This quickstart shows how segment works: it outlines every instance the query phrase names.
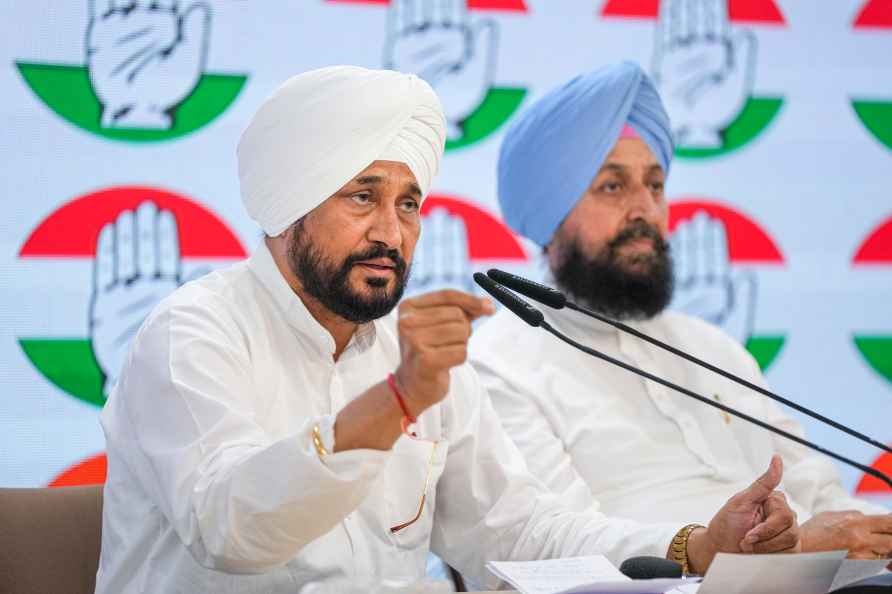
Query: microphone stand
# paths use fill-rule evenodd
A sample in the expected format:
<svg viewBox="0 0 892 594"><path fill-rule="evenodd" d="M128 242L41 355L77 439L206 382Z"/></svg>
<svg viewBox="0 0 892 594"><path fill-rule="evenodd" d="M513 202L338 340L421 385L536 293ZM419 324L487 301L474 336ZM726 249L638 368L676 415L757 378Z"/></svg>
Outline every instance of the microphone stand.
<svg viewBox="0 0 892 594"><path fill-rule="evenodd" d="M880 480L892 488L892 478L875 469L833 452L805 439L771 425L761 420L739 411L721 403L705 397L674 383L579 343L555 329L548 322L542 321L541 327L562 341L587 354L617 366L709 405L756 425L853 467Z"/></svg>

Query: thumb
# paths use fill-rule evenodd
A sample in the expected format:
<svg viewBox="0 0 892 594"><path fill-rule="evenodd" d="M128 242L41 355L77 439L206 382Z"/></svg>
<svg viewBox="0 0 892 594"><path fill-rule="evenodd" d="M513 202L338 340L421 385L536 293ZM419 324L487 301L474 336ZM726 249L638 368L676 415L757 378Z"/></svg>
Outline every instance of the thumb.
<svg viewBox="0 0 892 594"><path fill-rule="evenodd" d="M766 499L779 485L781 481L783 472L783 463L781 457L775 454L772 458L769 466L766 472L755 480L747 489L740 493L741 498L746 501L754 503L760 503Z"/></svg>
<svg viewBox="0 0 892 594"><path fill-rule="evenodd" d="M210 9L208 5L202 2L195 2L181 16L180 36L182 45L179 52L183 60L196 61L199 69L203 70L207 44L207 39L210 27Z"/></svg>

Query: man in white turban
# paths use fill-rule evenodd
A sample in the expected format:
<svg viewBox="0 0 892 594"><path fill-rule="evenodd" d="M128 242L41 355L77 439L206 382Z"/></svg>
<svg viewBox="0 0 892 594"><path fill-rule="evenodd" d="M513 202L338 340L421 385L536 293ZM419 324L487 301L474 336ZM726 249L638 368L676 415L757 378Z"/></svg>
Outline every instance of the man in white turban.
<svg viewBox="0 0 892 594"><path fill-rule="evenodd" d="M442 158L445 126L440 104L428 85L412 75L335 66L291 78L261 107L241 139L238 152L242 194L247 210L267 234L249 261L185 285L160 304L143 325L101 418L109 445L101 560L96 584L99 594L198 592L298 593L306 584L321 583L324 591L344 591L346 585L422 579L429 549L480 583L490 559L528 559L603 553L616 563L631 555L666 555L680 523L645 525L607 518L595 508L570 510L531 475L484 397L474 371L464 363L472 319L493 312L491 303L457 291L441 291L406 300L390 315L401 295L420 229L420 205ZM792 513L773 490L781 470L775 466L716 515L708 531L686 543L693 570L704 570L717 550L771 549L796 547L799 532Z"/></svg>

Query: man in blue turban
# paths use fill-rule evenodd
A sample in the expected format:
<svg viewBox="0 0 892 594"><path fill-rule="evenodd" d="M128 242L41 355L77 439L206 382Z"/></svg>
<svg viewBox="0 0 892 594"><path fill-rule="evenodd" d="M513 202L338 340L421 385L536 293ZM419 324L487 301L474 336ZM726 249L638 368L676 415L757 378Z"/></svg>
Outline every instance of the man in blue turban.
<svg viewBox="0 0 892 594"><path fill-rule="evenodd" d="M857 558L885 558L892 555L892 517L885 508L848 496L830 459L616 367L596 361L501 311L474 333L470 354L502 421L536 475L571 504L586 507L596 501L607 514L644 521L660 518L702 525L758 475L774 454L781 457L785 470L783 490L803 524L803 551L846 549ZM701 320L665 310L672 296L673 278L668 241L668 206L663 190L673 150L670 122L652 82L636 64L622 63L583 75L548 93L517 120L505 137L498 164L499 200L508 225L544 248L552 283L580 303L756 383L765 384L757 364L745 349L721 330ZM802 435L802 428L769 400L602 323L569 310L543 309L550 323L579 342L762 419L786 431ZM724 235L713 234L714 256L726 248ZM688 252L689 245L675 236L672 245ZM693 262L701 272L710 270L708 262ZM708 224L703 217L695 217L691 224Z"/></svg>

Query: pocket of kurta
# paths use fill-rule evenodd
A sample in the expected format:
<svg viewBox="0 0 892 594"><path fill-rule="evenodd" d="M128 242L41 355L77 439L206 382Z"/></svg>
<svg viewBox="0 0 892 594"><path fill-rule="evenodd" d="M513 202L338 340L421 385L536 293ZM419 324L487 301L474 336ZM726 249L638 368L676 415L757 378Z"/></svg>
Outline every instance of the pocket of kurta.
<svg viewBox="0 0 892 594"><path fill-rule="evenodd" d="M416 549L429 544L435 507L437 484L445 466L449 442L442 440L436 442L411 438L404 436L398 440L393 449L393 454L387 465L388 530L393 543L404 549Z"/></svg>

